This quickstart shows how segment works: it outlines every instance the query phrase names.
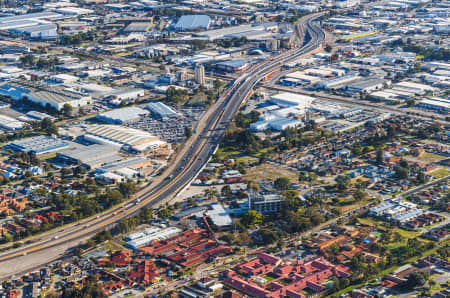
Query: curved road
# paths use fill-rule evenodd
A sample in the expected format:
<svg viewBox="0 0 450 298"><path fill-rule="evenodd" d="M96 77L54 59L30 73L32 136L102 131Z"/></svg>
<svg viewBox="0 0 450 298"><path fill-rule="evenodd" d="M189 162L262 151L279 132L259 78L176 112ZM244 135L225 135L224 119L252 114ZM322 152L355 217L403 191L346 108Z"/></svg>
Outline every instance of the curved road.
<svg viewBox="0 0 450 298"><path fill-rule="evenodd" d="M314 20L323 14L315 14L303 18L296 29L297 33L304 32L306 42L302 47L290 50L280 55L270 58L255 66L234 81L232 85L207 112L197 128L198 134L192 137L158 181L146 187L137 193L134 199L102 214L62 228L43 235L32 238L34 242L25 246L0 254L0 280L4 280L18 274L22 274L52 262L71 250L99 231L111 227L123 219L137 214L143 206L154 207L163 203L188 186L206 164L220 143L224 135L224 131L254 87L265 75L276 70L283 64L291 60L320 49L325 41L325 34Z"/></svg>

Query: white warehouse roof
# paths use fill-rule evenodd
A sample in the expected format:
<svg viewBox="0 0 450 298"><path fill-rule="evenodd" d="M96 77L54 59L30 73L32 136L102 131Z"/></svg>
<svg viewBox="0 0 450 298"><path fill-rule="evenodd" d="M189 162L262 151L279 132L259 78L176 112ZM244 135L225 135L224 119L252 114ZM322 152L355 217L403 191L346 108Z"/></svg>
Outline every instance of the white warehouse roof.
<svg viewBox="0 0 450 298"><path fill-rule="evenodd" d="M305 107L311 104L314 99L314 98L309 96L298 94L291 93L285 92L287 93L282 93L271 96L269 100L270 102L278 105L289 106L296 106Z"/></svg>

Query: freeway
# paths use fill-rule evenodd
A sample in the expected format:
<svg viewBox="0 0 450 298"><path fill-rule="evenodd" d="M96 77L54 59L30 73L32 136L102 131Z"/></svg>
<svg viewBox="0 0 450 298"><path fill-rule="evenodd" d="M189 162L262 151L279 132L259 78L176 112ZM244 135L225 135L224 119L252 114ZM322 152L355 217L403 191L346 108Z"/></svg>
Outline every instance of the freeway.
<svg viewBox="0 0 450 298"><path fill-rule="evenodd" d="M207 112L197 128L198 134L193 136L185 145L159 180L139 191L133 199L113 209L95 217L53 231L37 238L34 242L19 248L0 254L0 280L5 280L16 274L21 274L52 262L61 257L67 252L79 245L99 231L111 227L123 219L137 214L143 206L154 207L165 202L188 186L206 164L218 147L224 135L226 127L233 119L242 104L247 98L255 86L265 75L278 69L282 64L322 48L325 38L325 34L315 20L322 14L315 14L303 18L298 30L304 32L304 45L268 59L253 67L237 79L233 83Z"/></svg>

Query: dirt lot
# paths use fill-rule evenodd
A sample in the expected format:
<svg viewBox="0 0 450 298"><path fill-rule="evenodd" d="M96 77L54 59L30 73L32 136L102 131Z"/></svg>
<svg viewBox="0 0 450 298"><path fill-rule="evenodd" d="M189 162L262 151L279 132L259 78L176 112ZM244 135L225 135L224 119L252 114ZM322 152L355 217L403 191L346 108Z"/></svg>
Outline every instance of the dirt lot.
<svg viewBox="0 0 450 298"><path fill-rule="evenodd" d="M276 178L284 176L290 178L292 182L296 182L298 179L298 174L293 171L285 169L281 167L269 164L263 164L247 169L247 173L244 176L245 178L253 180L260 179L270 179L275 180Z"/></svg>

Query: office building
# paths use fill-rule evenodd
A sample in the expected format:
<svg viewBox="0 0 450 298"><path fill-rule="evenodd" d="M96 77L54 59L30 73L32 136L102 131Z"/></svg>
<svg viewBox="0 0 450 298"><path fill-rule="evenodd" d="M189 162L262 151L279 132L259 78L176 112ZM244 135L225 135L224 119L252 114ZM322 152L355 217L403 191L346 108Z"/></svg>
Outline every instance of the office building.
<svg viewBox="0 0 450 298"><path fill-rule="evenodd" d="M195 81L196 83L201 85L205 85L205 73L204 66L201 64L197 64L195 68Z"/></svg>

